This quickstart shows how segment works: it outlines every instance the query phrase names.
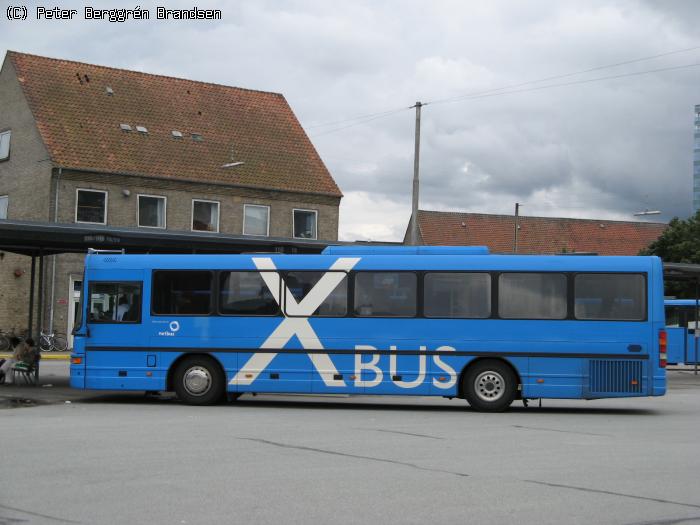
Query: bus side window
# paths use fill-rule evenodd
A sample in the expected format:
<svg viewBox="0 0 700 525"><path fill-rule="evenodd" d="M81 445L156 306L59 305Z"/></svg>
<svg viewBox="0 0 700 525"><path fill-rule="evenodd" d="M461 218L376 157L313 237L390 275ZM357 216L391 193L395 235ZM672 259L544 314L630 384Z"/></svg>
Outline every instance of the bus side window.
<svg viewBox="0 0 700 525"><path fill-rule="evenodd" d="M508 319L565 319L567 315L567 280L565 275L560 273L532 273L504 273L499 276L499 296L498 305L500 318Z"/></svg>
<svg viewBox="0 0 700 525"><path fill-rule="evenodd" d="M415 273L409 272L363 272L355 273L354 312L356 316L365 317L415 317L417 309L417 277Z"/></svg>
<svg viewBox="0 0 700 525"><path fill-rule="evenodd" d="M486 273L448 272L426 273L424 279L424 312L426 317L433 318L488 318L491 314L491 275Z"/></svg>
<svg viewBox="0 0 700 525"><path fill-rule="evenodd" d="M284 280L285 284L285 308L288 315L304 315L328 317L344 317L347 313L347 273L341 272L297 271L287 273ZM314 312L298 312L294 305L302 302L307 295L314 289L320 280L332 278L334 282L339 282L323 300Z"/></svg>
<svg viewBox="0 0 700 525"><path fill-rule="evenodd" d="M152 309L155 315L208 315L212 312L213 284L213 277L211 271L185 270L179 271L163 270L154 271L152 290Z"/></svg>
<svg viewBox="0 0 700 525"><path fill-rule="evenodd" d="M576 319L593 320L643 320L645 316L646 300L644 275L616 273L586 274L575 275L575 315Z"/></svg>
<svg viewBox="0 0 700 525"><path fill-rule="evenodd" d="M687 322L688 321L683 318L685 317L677 306L667 306L665 309L665 321L666 326L671 327L687 326ZM683 324L684 319L686 323Z"/></svg>
<svg viewBox="0 0 700 525"><path fill-rule="evenodd" d="M691 325L694 326L695 324L694 320L695 316L694 308L678 308L676 317L677 325L682 327L687 328Z"/></svg>
<svg viewBox="0 0 700 525"><path fill-rule="evenodd" d="M91 282L90 287L89 322L94 323L139 323L141 319L141 283L129 282Z"/></svg>
<svg viewBox="0 0 700 525"><path fill-rule="evenodd" d="M276 300L260 273L251 271L232 271L228 272L221 272L219 276L219 313L227 315L256 316L273 316L278 314L279 308Z"/></svg>

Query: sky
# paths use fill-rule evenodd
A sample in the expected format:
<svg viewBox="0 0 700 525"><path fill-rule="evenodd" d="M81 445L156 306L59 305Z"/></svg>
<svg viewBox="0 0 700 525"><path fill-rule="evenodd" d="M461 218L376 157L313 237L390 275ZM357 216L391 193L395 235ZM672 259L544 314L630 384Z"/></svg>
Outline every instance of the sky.
<svg viewBox="0 0 700 525"><path fill-rule="evenodd" d="M50 5L78 9L80 15L73 21L7 20L0 11L0 56L8 49L36 54L248 88L283 93L344 194L340 210L340 239L349 240L402 241L410 215L414 152L415 110L410 108L417 101L429 103L422 108L420 164L420 209L511 214L517 201L523 215L635 220L634 212L659 209L662 213L647 219L664 221L692 213L693 106L700 103L700 66L647 73L642 72L700 63L700 2L694 0L542 1L538 0L328 1L276 0L142 2L129 6L152 9L151 20L116 23L83 20L82 7L127 7L124 2L58 0ZM222 9L222 21L155 21L155 6ZM632 61L622 65L571 75L576 72ZM18 2L3 0L3 8Z"/></svg>

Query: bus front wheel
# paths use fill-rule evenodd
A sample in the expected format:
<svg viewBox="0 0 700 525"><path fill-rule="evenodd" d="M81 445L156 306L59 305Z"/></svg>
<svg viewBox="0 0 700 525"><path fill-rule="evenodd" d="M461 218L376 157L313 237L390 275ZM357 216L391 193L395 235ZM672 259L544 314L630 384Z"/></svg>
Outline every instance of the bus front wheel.
<svg viewBox="0 0 700 525"><path fill-rule="evenodd" d="M478 411L499 412L506 410L514 400L517 392L517 383L515 375L512 370L506 363L496 360L482 360L469 367L463 377L462 390L470 406Z"/></svg>
<svg viewBox="0 0 700 525"><path fill-rule="evenodd" d="M186 358L178 364L174 376L174 389L178 398L183 402L190 405L209 405L217 403L222 399L225 392L225 381L220 366L212 359L205 356L193 356Z"/></svg>

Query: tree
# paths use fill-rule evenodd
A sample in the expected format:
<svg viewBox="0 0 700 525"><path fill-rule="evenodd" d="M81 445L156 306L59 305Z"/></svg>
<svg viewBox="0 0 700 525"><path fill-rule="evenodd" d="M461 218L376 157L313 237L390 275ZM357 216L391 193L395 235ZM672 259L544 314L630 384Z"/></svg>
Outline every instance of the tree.
<svg viewBox="0 0 700 525"><path fill-rule="evenodd" d="M700 210L695 215L687 219L683 220L675 218L670 222L668 227L661 236L640 254L647 255L656 255L666 262L689 263L700 264Z"/></svg>
<svg viewBox="0 0 700 525"><path fill-rule="evenodd" d="M695 215L683 220L676 217L670 222L668 227L661 236L646 249L641 251L639 255L657 255L665 262L700 264L700 210ZM691 283L666 283L666 293L672 295L695 298L695 282Z"/></svg>

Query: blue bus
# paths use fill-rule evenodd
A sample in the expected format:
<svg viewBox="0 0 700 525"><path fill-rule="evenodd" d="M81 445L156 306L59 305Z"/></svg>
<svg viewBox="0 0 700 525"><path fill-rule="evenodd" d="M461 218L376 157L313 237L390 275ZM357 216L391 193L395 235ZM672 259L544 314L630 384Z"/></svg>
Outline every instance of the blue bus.
<svg viewBox="0 0 700 525"><path fill-rule="evenodd" d="M666 328L668 341L668 364L700 364L700 341L696 342L696 310L698 306L695 299L668 299L664 301L665 307Z"/></svg>
<svg viewBox="0 0 700 525"><path fill-rule="evenodd" d="M516 399L560 398L579 399L664 395L666 388L666 342L662 264L657 257L549 256L493 255L484 247L406 247L330 246L319 255L254 254L230 255L132 255L95 252L87 255L82 299L71 361L71 386L82 389L174 391L183 402L199 406L250 393L365 394L462 397L477 411L503 411Z"/></svg>

